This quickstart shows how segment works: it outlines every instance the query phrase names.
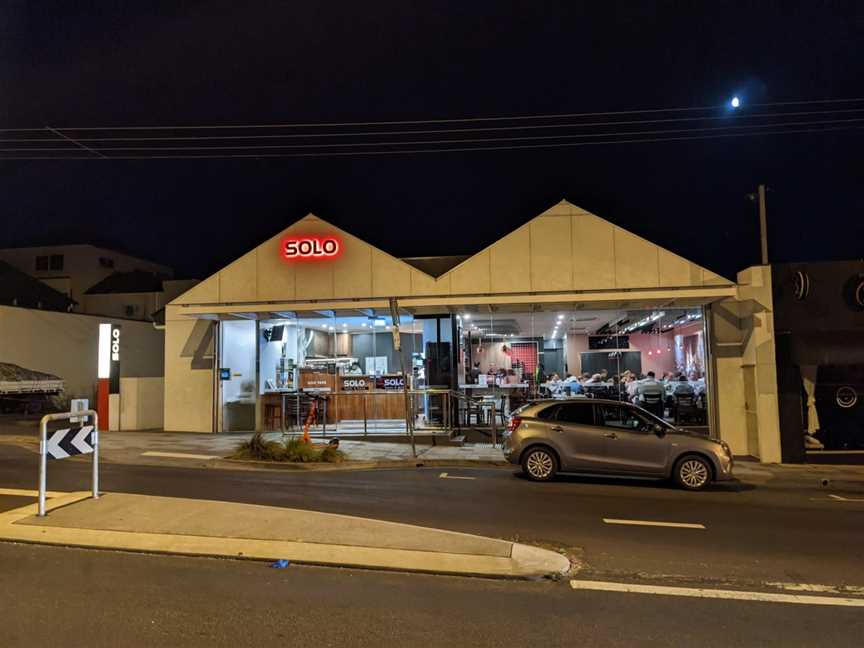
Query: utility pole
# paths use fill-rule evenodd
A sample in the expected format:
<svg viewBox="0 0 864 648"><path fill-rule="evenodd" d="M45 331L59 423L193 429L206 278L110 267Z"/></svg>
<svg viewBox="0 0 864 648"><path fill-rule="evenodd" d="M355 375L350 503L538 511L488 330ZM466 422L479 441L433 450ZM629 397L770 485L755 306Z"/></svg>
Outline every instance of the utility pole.
<svg viewBox="0 0 864 648"><path fill-rule="evenodd" d="M766 208L766 186L759 183L757 192L760 227L761 253L761 265L768 265L767 219Z"/></svg>

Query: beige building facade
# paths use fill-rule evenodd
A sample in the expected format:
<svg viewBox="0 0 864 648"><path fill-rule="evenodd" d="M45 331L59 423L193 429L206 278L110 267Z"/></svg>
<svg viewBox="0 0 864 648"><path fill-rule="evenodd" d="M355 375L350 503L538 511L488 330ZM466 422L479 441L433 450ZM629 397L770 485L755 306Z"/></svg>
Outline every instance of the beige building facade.
<svg viewBox="0 0 864 648"><path fill-rule="evenodd" d="M173 300L166 308L164 428L171 431L219 432L225 375L220 376L220 331L246 321L261 341L261 331L280 318L295 318L298 328L313 315L329 314L334 338L340 326L347 336L359 313L382 325L394 297L421 340L427 316L439 318L438 340L442 340L440 319L447 316L455 368L454 389L466 382L480 350L485 358L490 344L501 345L507 366L488 368L507 383L509 374L535 389L550 383L545 366L580 367L612 358L620 364L625 356L643 368L650 354L676 353L678 371L705 385L704 401L709 432L729 442L736 454L757 456L764 461L780 460L775 377L772 382L773 342L770 277L761 267L744 271L735 283L564 200L439 276L432 276L313 215L305 217ZM309 247L310 253L286 258L286 242L337 240L339 253L329 255ZM649 349L641 342L607 352L610 330L616 339L631 331L634 338L656 332ZM701 321L703 350L684 349L689 342L674 332ZM260 394L273 382L260 369L246 378ZM420 380L430 348L428 344L415 352ZM527 344L535 344L541 359L536 364L520 355ZM262 400L257 399L255 425L262 426ZM572 340L578 335L586 338L577 345Z"/></svg>

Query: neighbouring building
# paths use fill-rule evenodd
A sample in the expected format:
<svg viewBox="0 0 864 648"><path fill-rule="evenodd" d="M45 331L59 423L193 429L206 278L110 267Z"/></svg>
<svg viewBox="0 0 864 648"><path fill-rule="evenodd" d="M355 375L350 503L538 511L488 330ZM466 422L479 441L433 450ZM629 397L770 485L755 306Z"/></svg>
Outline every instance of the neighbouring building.
<svg viewBox="0 0 864 648"><path fill-rule="evenodd" d="M195 284L196 280L176 280L172 269L167 266L135 257L117 251L90 245L64 245L0 249L0 261L40 281L74 301L72 310L76 312L148 321L172 299Z"/></svg>
<svg viewBox="0 0 864 648"><path fill-rule="evenodd" d="M150 321L137 321L124 311L109 307L110 301L93 309L99 315L72 311L78 305L72 298L5 262L0 260L0 364L4 369L0 382L0 410L25 402L36 407L55 407L72 398L86 398L95 403L99 323L110 323L122 329L122 361L120 367L120 398L113 409L110 423L112 430L162 427L164 332ZM170 295L176 295L191 282L161 281L149 288L161 296L167 285ZM148 293L119 292L124 301L138 298L152 300L144 302L148 312L151 303L161 308L161 303ZM46 373L52 380L37 380L31 377ZM124 290L133 290L132 286L124 284ZM50 395L51 400L39 400Z"/></svg>

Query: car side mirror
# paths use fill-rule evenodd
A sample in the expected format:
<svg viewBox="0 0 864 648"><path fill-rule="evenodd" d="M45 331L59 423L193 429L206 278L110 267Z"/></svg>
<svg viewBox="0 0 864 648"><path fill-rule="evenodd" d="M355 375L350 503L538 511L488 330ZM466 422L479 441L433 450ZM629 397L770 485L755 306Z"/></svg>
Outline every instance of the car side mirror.
<svg viewBox="0 0 864 648"><path fill-rule="evenodd" d="M653 430L656 435L661 438L665 436L666 432L664 427L658 423L659 424L654 424Z"/></svg>

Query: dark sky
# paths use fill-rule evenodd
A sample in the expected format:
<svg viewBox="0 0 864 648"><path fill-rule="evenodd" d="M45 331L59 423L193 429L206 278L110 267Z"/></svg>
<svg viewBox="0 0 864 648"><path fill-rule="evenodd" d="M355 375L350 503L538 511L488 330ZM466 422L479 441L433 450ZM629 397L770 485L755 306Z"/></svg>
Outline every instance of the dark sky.
<svg viewBox="0 0 864 648"><path fill-rule="evenodd" d="M863 97L864 89L864 4L825 2L489 2L191 2L69 2L5 0L0 7L0 128L378 121L572 113L721 105L736 91L750 103ZM864 130L549 149L349 157L219 160L98 160L0 161L0 246L95 241L174 265L181 275L204 277L310 211L399 256L476 252L563 198L728 276L759 259L755 207L744 197L760 182L768 183L771 254L777 260L861 258L864 238Z"/></svg>

